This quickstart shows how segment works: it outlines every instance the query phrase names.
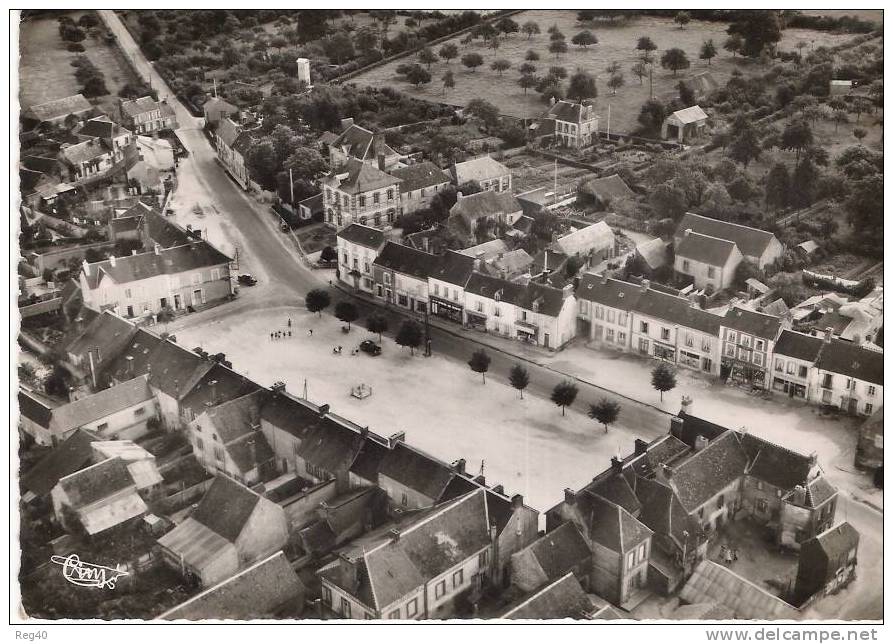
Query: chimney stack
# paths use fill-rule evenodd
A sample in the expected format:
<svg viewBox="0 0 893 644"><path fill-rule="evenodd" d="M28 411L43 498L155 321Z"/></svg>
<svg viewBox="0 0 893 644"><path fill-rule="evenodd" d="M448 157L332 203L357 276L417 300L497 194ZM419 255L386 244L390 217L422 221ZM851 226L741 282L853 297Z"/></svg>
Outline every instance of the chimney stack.
<svg viewBox="0 0 893 644"><path fill-rule="evenodd" d="M84 259L82 263L82 268L85 275L89 277L90 275L90 266L86 259Z"/></svg>
<svg viewBox="0 0 893 644"><path fill-rule="evenodd" d="M157 243L155 243L154 246L154 252L156 255L160 255L161 253L161 245Z"/></svg>
<svg viewBox="0 0 893 644"><path fill-rule="evenodd" d="M513 509L517 509L523 506L524 500L522 494L516 494L511 497L511 505Z"/></svg>
<svg viewBox="0 0 893 644"><path fill-rule="evenodd" d="M272 384L270 388L274 394L281 394L285 393L286 387L285 383L281 381L277 381Z"/></svg>
<svg viewBox="0 0 893 644"><path fill-rule="evenodd" d="M456 192L457 202L462 199L464 195L463 194L461 191Z"/></svg>
<svg viewBox="0 0 893 644"><path fill-rule="evenodd" d="M385 155L382 153L378 153L377 157L378 169L383 172L385 171L386 167Z"/></svg>
<svg viewBox="0 0 893 644"><path fill-rule="evenodd" d="M116 265L116 258L114 254L111 254L109 257L110 266L113 267L117 266Z"/></svg>
<svg viewBox="0 0 893 644"><path fill-rule="evenodd" d="M611 458L611 467L614 472L618 474L622 472L623 462L619 457L615 456Z"/></svg>
<svg viewBox="0 0 893 644"><path fill-rule="evenodd" d="M388 438L388 448L392 449L399 443L405 441L405 431L402 431L391 434Z"/></svg>
<svg viewBox="0 0 893 644"><path fill-rule="evenodd" d="M131 256L136 256L138 253L137 249L132 249L131 254L133 255Z"/></svg>
<svg viewBox="0 0 893 644"><path fill-rule="evenodd" d="M459 459L453 463L453 467L456 472L464 475L466 471L466 459Z"/></svg>
<svg viewBox="0 0 893 644"><path fill-rule="evenodd" d="M564 493L565 503L572 506L576 504L576 492L570 488L565 488Z"/></svg>
<svg viewBox="0 0 893 644"><path fill-rule="evenodd" d="M400 530L396 528L392 528L389 532L390 537L392 542L396 542L400 540Z"/></svg>
<svg viewBox="0 0 893 644"><path fill-rule="evenodd" d="M212 380L209 382L210 394L210 400L212 405L216 404L217 398L217 380Z"/></svg>
<svg viewBox="0 0 893 644"><path fill-rule="evenodd" d="M644 440L636 438L634 444L635 446L634 451L635 455L639 455L647 453L648 442Z"/></svg>
<svg viewBox="0 0 893 644"><path fill-rule="evenodd" d="M791 497L791 502L799 506L805 505L806 499L806 488L801 485L796 485L793 490Z"/></svg>
<svg viewBox="0 0 893 644"><path fill-rule="evenodd" d="M824 337L824 342L829 343L830 343L833 335L833 327L830 327L830 326L825 328Z"/></svg>
<svg viewBox="0 0 893 644"><path fill-rule="evenodd" d="M681 399L681 403L680 414L691 415L693 407L693 398L687 395L683 395Z"/></svg>
<svg viewBox="0 0 893 644"><path fill-rule="evenodd" d="M600 281L602 285L607 285L609 278L607 271L606 271L602 273Z"/></svg>
<svg viewBox="0 0 893 644"><path fill-rule="evenodd" d="M321 404L318 409L318 414L320 418L324 417L329 413L330 409L330 408L329 404Z"/></svg>
<svg viewBox="0 0 893 644"><path fill-rule="evenodd" d="M125 357L126 365L126 372L128 376L132 376L134 369L133 364L134 360L133 356L128 355Z"/></svg>
<svg viewBox="0 0 893 644"><path fill-rule="evenodd" d="M695 451L702 451L708 444L708 439L701 435L696 435L694 447Z"/></svg>
<svg viewBox="0 0 893 644"><path fill-rule="evenodd" d="M504 489L503 485L499 484L495 486L492 489L493 492L499 494L504 494Z"/></svg>
<svg viewBox="0 0 893 644"><path fill-rule="evenodd" d="M641 288L643 292L647 291L650 286L650 280L646 279L642 279L641 284Z"/></svg>
<svg viewBox="0 0 893 644"><path fill-rule="evenodd" d="M677 416L671 417L670 430L670 434L679 439L682 440L682 432L684 423L683 419Z"/></svg>

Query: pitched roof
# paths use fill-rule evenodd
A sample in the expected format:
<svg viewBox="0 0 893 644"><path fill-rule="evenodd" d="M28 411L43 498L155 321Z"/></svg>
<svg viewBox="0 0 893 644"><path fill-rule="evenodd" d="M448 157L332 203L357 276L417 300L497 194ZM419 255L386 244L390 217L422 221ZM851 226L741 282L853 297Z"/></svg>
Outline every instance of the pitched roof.
<svg viewBox="0 0 893 644"><path fill-rule="evenodd" d="M748 462L747 454L741 445L735 432L727 432L708 442L707 446L694 453L683 462L674 467L669 483L677 493L686 510L692 512L743 474Z"/></svg>
<svg viewBox="0 0 893 644"><path fill-rule="evenodd" d="M355 222L338 232L336 236L352 243L376 250L384 244L385 240L384 233L378 229L356 223Z"/></svg>
<svg viewBox="0 0 893 644"><path fill-rule="evenodd" d="M212 97L203 104L203 111L207 118L210 114L214 116L214 120L218 120L224 117L238 112L240 108L218 97Z"/></svg>
<svg viewBox="0 0 893 644"><path fill-rule="evenodd" d="M388 241L375 259L374 264L390 270L424 280L429 276L431 270L436 266L438 259L435 255L393 242Z"/></svg>
<svg viewBox="0 0 893 644"><path fill-rule="evenodd" d="M617 309L628 311L635 310L637 301L641 296L644 289L634 284L592 273L587 273L581 276L579 285L576 291L576 297Z"/></svg>
<svg viewBox="0 0 893 644"><path fill-rule="evenodd" d="M58 484L67 496L72 507L76 509L84 507L134 485L133 480L124 461L118 457L110 458L75 472L60 479Z"/></svg>
<svg viewBox="0 0 893 644"><path fill-rule="evenodd" d="M428 187L450 182L451 178L447 173L430 161L424 161L406 167L394 169L389 173L393 176L401 180L400 189L402 193L419 190Z"/></svg>
<svg viewBox="0 0 893 644"><path fill-rule="evenodd" d="M720 603L732 611L736 619L750 619L769 620L778 619L793 620L799 616L799 611L768 591L745 579L726 567L709 560L704 560L699 564L681 591L680 598L687 603L694 604L715 602Z"/></svg>
<svg viewBox="0 0 893 644"><path fill-rule="evenodd" d="M348 469L359 454L365 440L363 436L343 426L332 419L326 418L308 432L298 448L298 453L302 459L315 467L333 474Z"/></svg>
<svg viewBox="0 0 893 644"><path fill-rule="evenodd" d="M557 317L560 313L566 299L563 290L533 282L524 285L483 274L475 271L466 284L466 291L492 300L499 294L499 301L507 302L526 310L533 311L536 303L536 312L552 317Z"/></svg>
<svg viewBox="0 0 893 644"><path fill-rule="evenodd" d="M775 355L782 355L795 358L806 361L811 363L816 361L822 348L823 344L822 339L811 335L796 332L788 329L783 329L774 348Z"/></svg>
<svg viewBox="0 0 893 644"><path fill-rule="evenodd" d="M81 355L94 348L99 348L101 353L100 362L102 363L115 357L130 341L137 332L136 326L110 311L104 311L89 323L82 332L74 336L69 342L65 350L69 353L76 355Z"/></svg>
<svg viewBox="0 0 893 644"><path fill-rule="evenodd" d="M612 200L623 198L634 197L635 194L618 174L613 174L608 176L593 179L584 183L583 188L585 191L604 201L605 199Z"/></svg>
<svg viewBox="0 0 893 644"><path fill-rule="evenodd" d="M538 620L553 619L586 619L593 613L594 606L573 573L569 573L525 598L501 615L501 619L534 619Z"/></svg>
<svg viewBox="0 0 893 644"><path fill-rule="evenodd" d="M386 173L370 164L365 163L355 158L350 158L342 170L334 171L322 179L323 184L334 187L349 194L358 194L400 184L401 180L391 175Z"/></svg>
<svg viewBox="0 0 893 644"><path fill-rule="evenodd" d="M216 560L226 555L234 561L239 560L234 544L210 528L197 521L193 517L189 517L172 530L158 539L158 544L173 553L192 569L202 571Z"/></svg>
<svg viewBox="0 0 893 644"><path fill-rule="evenodd" d="M192 242L179 246L159 249L157 253L153 251L106 260L90 264L86 282L90 288L97 288L105 275L120 285L162 275L169 275L227 264L232 260L209 243L202 240L193 240Z"/></svg>
<svg viewBox="0 0 893 644"><path fill-rule="evenodd" d="M636 251L642 258L652 271L663 266L667 263L668 253L668 243L658 237L649 241L643 242L636 246Z"/></svg>
<svg viewBox="0 0 893 644"><path fill-rule="evenodd" d="M124 115L132 118L138 115L158 109L170 108L164 101L157 101L150 96L144 96L130 101L125 101L121 103L121 110Z"/></svg>
<svg viewBox="0 0 893 644"><path fill-rule="evenodd" d="M89 430L79 429L74 432L63 442L48 453L21 477L21 484L24 489L32 492L39 497L49 494L59 480L81 469L89 463L93 454L91 444L98 439Z"/></svg>
<svg viewBox="0 0 893 644"><path fill-rule="evenodd" d="M682 124L688 124L707 119L708 115L703 110L700 106L697 105L673 112L672 116L676 117Z"/></svg>
<svg viewBox="0 0 893 644"><path fill-rule="evenodd" d="M446 253L437 258L437 262L432 266L428 276L431 278L464 287L471 276L475 266L475 259L452 250L448 250Z"/></svg>
<svg viewBox="0 0 893 644"><path fill-rule="evenodd" d="M70 114L76 114L86 111L91 110L92 106L82 94L75 95L58 99L30 107L27 112L36 119L42 122L64 117Z"/></svg>
<svg viewBox="0 0 893 644"><path fill-rule="evenodd" d="M526 551L531 554L545 574L547 580L551 582L564 576L571 570L592 557L592 552L576 525L572 522L566 522L552 531L547 533L532 543L519 553Z"/></svg>
<svg viewBox="0 0 893 644"><path fill-rule="evenodd" d="M181 399L181 406L190 408L197 414L202 410L258 391L261 387L249 378L217 362L212 362L207 370L204 370L200 377L192 381L191 386Z"/></svg>
<svg viewBox="0 0 893 644"><path fill-rule="evenodd" d="M505 240L501 239L493 239L459 251L462 254L471 257L479 258L485 261L489 261L495 258L499 255L509 251L509 247Z"/></svg>
<svg viewBox="0 0 893 644"><path fill-rule="evenodd" d="M343 131L330 145L341 149L349 156L359 160L375 159L379 153L389 156L397 153L385 143L383 136L375 134L371 131L353 123Z"/></svg>
<svg viewBox="0 0 893 644"><path fill-rule="evenodd" d="M401 442L396 445L384 458L380 467L379 474L387 477L431 499L440 499L446 487L454 475L454 471L449 466L426 454Z"/></svg>
<svg viewBox="0 0 893 644"><path fill-rule="evenodd" d="M304 592L304 586L283 552L279 551L160 615L159 619L173 620L177 619L194 620L217 619L241 620L272 618L283 605L300 601Z"/></svg>
<svg viewBox="0 0 893 644"><path fill-rule="evenodd" d="M53 432L64 433L70 430L107 417L129 408L154 399L153 393L149 387L146 376L139 376L132 379L56 408L51 411L52 419L49 427Z"/></svg>
<svg viewBox="0 0 893 644"><path fill-rule="evenodd" d="M61 151L66 160L74 165L78 165L111 152L108 147L104 145L101 139L91 139L83 142L65 147Z"/></svg>
<svg viewBox="0 0 893 644"><path fill-rule="evenodd" d="M106 116L100 116L87 121L77 130L76 134L80 136L86 136L105 139L111 139L126 134L130 134L130 131L123 127L112 121Z"/></svg>
<svg viewBox="0 0 893 644"><path fill-rule="evenodd" d="M281 392L268 397L261 407L260 419L298 438L303 439L313 427L321 422L320 412L312 404L285 392Z"/></svg>
<svg viewBox="0 0 893 644"><path fill-rule="evenodd" d="M577 123L583 122L592 118L597 118L589 105L584 105L580 103L563 100L560 100L550 107L545 117L551 117L561 121Z"/></svg>
<svg viewBox="0 0 893 644"><path fill-rule="evenodd" d="M217 128L217 137L227 146L232 148L242 132L241 126L229 118L221 118Z"/></svg>
<svg viewBox="0 0 893 644"><path fill-rule="evenodd" d="M251 434L260 427L260 406L262 402L261 395L263 390L259 390L221 403L209 408L203 415L216 432L221 442L226 444Z"/></svg>
<svg viewBox="0 0 893 644"><path fill-rule="evenodd" d="M723 326L769 340L775 340L782 326L782 322L779 318L739 307L732 307L728 310L723 318Z"/></svg>
<svg viewBox="0 0 893 644"><path fill-rule="evenodd" d="M700 529L695 519L690 516L672 488L658 480L640 477L636 481L636 493L641 505L641 513L637 516L644 524L657 533L671 537L680 545L685 544L688 548L696 545L698 533Z"/></svg>
<svg viewBox="0 0 893 644"><path fill-rule="evenodd" d="M652 531L627 511L620 506L607 500L595 493L585 491L577 496L577 503L580 507L581 514L587 523L590 539L615 552L624 553L635 547L651 535Z"/></svg>
<svg viewBox="0 0 893 644"><path fill-rule="evenodd" d="M809 456L795 452L748 433L737 432L741 446L747 455L749 462L747 469L748 474L782 489L790 489L797 485L805 484L813 464Z"/></svg>
<svg viewBox="0 0 893 644"><path fill-rule="evenodd" d="M218 475L202 499L190 518L203 525L230 542L235 542L244 528L258 503L262 500L260 496L245 486L226 476Z"/></svg>
<svg viewBox="0 0 893 644"><path fill-rule="evenodd" d="M676 256L686 258L705 263L709 265L724 267L735 250L736 246L733 242L695 232L686 232L676 247Z"/></svg>
<svg viewBox="0 0 893 644"><path fill-rule="evenodd" d="M456 163L449 169L454 181L457 185L462 185L467 182L472 181L480 182L486 180L511 174L510 169L489 156L485 156L479 158Z"/></svg>
<svg viewBox="0 0 893 644"><path fill-rule="evenodd" d="M450 211L450 216L459 216L469 223L483 217L492 217L520 212L522 208L517 199L507 192L483 191L459 198Z"/></svg>
<svg viewBox="0 0 893 644"><path fill-rule="evenodd" d="M775 236L770 232L738 224L718 220L689 212L684 215L677 228L676 237L681 236L684 231L689 229L697 233L735 242L744 256L760 257Z"/></svg>
<svg viewBox="0 0 893 644"><path fill-rule="evenodd" d="M584 255L590 252L613 248L615 236L609 225L602 221L576 230L558 239L553 243L553 247L568 256L579 254Z"/></svg>
<svg viewBox="0 0 893 644"><path fill-rule="evenodd" d="M806 505L810 508L817 508L838 493L835 487L830 484L824 476L819 476L807 482L806 489Z"/></svg>
<svg viewBox="0 0 893 644"><path fill-rule="evenodd" d="M852 549L858 546L860 538L860 534L852 525L847 522L843 522L812 538L826 555L830 561L836 562L839 556L847 553Z"/></svg>
<svg viewBox="0 0 893 644"><path fill-rule="evenodd" d="M824 343L821 353L816 363L818 369L883 386L884 378L883 353L863 348L845 340L831 339L831 342Z"/></svg>
<svg viewBox="0 0 893 644"><path fill-rule="evenodd" d="M373 440L365 440L349 469L351 473L372 483L377 485L379 471L383 462L389 451L387 447Z"/></svg>

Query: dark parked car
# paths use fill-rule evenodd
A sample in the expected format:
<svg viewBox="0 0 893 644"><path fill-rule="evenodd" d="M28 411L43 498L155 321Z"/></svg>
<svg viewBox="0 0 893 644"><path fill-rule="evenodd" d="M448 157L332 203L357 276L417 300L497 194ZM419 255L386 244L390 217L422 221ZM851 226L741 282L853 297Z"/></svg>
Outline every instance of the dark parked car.
<svg viewBox="0 0 893 644"><path fill-rule="evenodd" d="M364 340L360 345L360 350L370 355L375 356L380 355L382 350L380 346L374 342L370 340Z"/></svg>
<svg viewBox="0 0 893 644"><path fill-rule="evenodd" d="M247 274L242 274L238 275L237 280L240 285L249 286L253 286L257 284L257 280L251 275L246 273Z"/></svg>

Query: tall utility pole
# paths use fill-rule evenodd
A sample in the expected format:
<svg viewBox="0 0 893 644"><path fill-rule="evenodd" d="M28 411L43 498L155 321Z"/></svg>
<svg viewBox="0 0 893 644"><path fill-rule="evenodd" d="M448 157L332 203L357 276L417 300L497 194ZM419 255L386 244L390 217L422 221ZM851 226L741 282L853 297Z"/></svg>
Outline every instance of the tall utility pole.
<svg viewBox="0 0 893 644"><path fill-rule="evenodd" d="M289 176L290 198L292 207L294 207L294 201L293 178L293 169L289 167Z"/></svg>

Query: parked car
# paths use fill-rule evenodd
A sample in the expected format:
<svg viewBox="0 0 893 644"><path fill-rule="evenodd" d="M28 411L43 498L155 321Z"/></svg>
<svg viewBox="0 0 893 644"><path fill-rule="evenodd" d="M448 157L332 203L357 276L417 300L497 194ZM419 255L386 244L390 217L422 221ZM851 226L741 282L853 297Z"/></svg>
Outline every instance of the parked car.
<svg viewBox="0 0 893 644"><path fill-rule="evenodd" d="M245 273L238 275L237 280L238 284L246 286L253 286L257 284L257 280L250 274Z"/></svg>
<svg viewBox="0 0 893 644"><path fill-rule="evenodd" d="M380 346L373 341L369 340L364 340L360 345L360 350L372 356L380 355L382 350Z"/></svg>

